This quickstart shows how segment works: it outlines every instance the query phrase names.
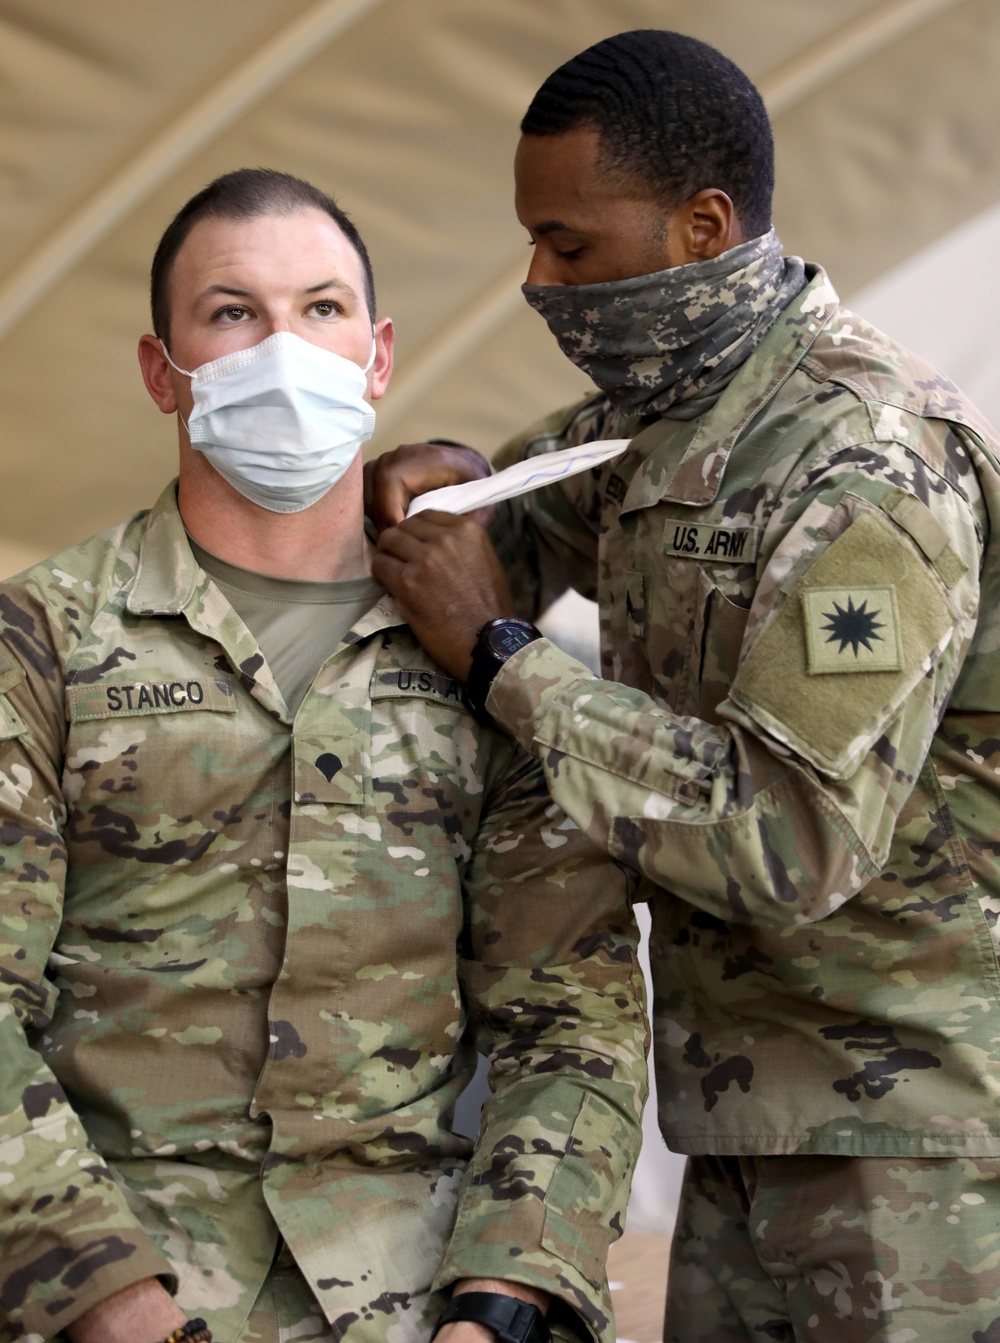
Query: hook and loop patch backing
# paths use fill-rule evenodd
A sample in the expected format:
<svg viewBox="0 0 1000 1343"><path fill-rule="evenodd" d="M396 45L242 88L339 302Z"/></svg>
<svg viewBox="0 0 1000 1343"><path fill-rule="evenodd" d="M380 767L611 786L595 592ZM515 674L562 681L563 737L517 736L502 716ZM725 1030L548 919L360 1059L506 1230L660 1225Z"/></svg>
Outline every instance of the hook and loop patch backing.
<svg viewBox="0 0 1000 1343"><path fill-rule="evenodd" d="M822 773L847 778L923 676L933 654L943 646L955 621L939 579L909 537L880 513L862 512L811 566L756 641L743 663L731 689L731 700L760 725L786 742Z"/></svg>

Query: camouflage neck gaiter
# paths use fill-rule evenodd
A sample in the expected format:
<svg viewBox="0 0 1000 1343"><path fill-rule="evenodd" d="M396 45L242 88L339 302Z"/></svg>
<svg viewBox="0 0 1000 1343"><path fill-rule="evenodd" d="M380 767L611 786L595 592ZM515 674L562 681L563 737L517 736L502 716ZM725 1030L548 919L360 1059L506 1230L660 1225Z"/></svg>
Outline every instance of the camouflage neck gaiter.
<svg viewBox="0 0 1000 1343"><path fill-rule="evenodd" d="M587 373L620 412L691 420L711 407L782 311L806 284L802 259L784 257L773 229L712 259L612 282L575 286L521 286L528 303L543 316L565 355Z"/></svg>

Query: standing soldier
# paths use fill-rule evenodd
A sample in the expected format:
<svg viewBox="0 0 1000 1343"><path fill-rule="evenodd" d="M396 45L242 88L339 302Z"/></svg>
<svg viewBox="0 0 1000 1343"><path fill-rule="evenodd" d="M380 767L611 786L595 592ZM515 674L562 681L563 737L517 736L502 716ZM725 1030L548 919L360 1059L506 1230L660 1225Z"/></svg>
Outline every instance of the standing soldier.
<svg viewBox="0 0 1000 1343"><path fill-rule="evenodd" d="M517 211L534 247L524 296L600 391L530 430L501 452L496 465L590 440L631 437L619 462L501 506L490 539L473 521L428 511L398 526L413 493L484 474L482 459L454 447L408 447L382 460L374 478L381 551L375 566L431 655L467 684L467 697L543 763L553 796L597 844L641 873L652 908L656 1062L662 1132L672 1148L690 1155L673 1249L664 1340L682 1343L1000 1340L1000 968L998 962L1000 815L1000 449L993 431L947 379L843 308L822 269L784 256L770 226L772 140L763 102L745 75L711 47L672 32L620 33L573 58L545 81L524 117L515 166ZM523 623L569 584L600 602L603 677L597 678Z"/></svg>

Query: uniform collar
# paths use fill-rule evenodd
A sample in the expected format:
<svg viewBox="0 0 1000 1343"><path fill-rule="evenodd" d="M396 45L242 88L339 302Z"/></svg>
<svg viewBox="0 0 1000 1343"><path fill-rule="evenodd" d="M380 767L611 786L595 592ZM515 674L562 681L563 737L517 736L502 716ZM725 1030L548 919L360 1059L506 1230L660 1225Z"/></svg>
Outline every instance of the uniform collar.
<svg viewBox="0 0 1000 1343"><path fill-rule="evenodd" d="M136 575L126 600L126 608L131 614L145 616L164 616L191 615L200 606L211 581L194 556L178 509L176 492L177 484L176 479L166 487L149 513L140 547ZM360 640L385 628L405 624L394 601L388 594L383 594L374 605L353 627Z"/></svg>
<svg viewBox="0 0 1000 1343"><path fill-rule="evenodd" d="M664 501L705 506L717 498L732 449L751 421L759 414L798 365L839 307L839 298L821 266L808 265L809 283L779 316L759 347L751 354L717 402L706 414L685 425L666 419L656 421L634 437L630 451L638 451L643 458L631 482L622 505L622 514ZM679 462L667 476L656 449L663 443L689 427L694 430Z"/></svg>
<svg viewBox="0 0 1000 1343"><path fill-rule="evenodd" d="M209 580L192 553L177 505L176 493L177 483L175 479L163 491L147 517L145 530L141 541L136 575L126 601L126 608L133 615L180 615L201 587Z"/></svg>

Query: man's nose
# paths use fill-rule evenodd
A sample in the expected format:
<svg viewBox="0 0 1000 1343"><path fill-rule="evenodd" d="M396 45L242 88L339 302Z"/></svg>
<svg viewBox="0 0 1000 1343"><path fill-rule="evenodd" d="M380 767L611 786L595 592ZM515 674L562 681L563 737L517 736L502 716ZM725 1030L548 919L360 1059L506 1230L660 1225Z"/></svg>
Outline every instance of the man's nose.
<svg viewBox="0 0 1000 1343"><path fill-rule="evenodd" d="M557 259L550 250L537 245L532 250L526 281L530 285L552 285L564 283L558 273Z"/></svg>

